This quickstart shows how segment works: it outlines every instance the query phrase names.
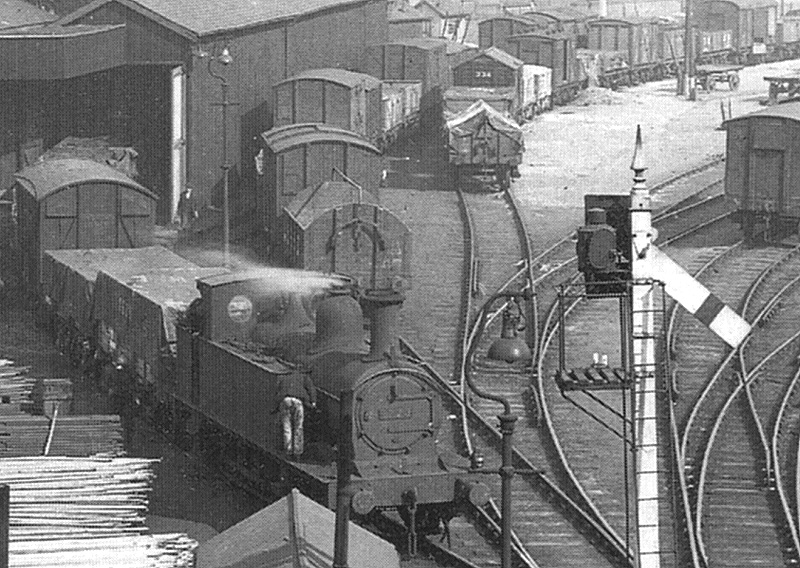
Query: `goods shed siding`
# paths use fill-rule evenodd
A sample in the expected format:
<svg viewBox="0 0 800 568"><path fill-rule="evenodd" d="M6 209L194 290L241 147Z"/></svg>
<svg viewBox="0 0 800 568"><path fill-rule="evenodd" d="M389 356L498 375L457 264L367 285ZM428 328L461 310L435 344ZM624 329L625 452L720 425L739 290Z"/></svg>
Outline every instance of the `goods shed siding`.
<svg viewBox="0 0 800 568"><path fill-rule="evenodd" d="M199 207L221 200L222 121L219 107L212 104L220 101L220 82L207 73L205 61L192 56L201 50L215 56L226 44L235 62L223 70L230 86L230 100L239 104L230 108L228 122L229 160L233 165L234 207L248 208L259 182L253 158L260 149L259 134L272 126L273 101L269 94L276 83L308 69L331 67L354 69L360 67L365 46L385 41L388 34L385 3L375 0L313 0L309 2L268 2L262 9L254 10L248 0L220 3L215 0L193 0L189 2L169 2L162 0L95 0L67 17L65 23L126 23L126 52L129 63L153 64L173 68L179 65L186 71L186 159L187 183L195 189Z"/></svg>

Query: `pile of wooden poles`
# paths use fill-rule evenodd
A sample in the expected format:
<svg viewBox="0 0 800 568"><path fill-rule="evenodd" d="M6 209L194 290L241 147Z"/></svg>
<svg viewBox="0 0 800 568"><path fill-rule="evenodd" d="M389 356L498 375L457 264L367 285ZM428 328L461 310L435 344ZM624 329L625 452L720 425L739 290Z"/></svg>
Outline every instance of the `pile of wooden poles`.
<svg viewBox="0 0 800 568"><path fill-rule="evenodd" d="M13 361L0 358L0 410L7 411L11 409L18 411L21 405L29 402L31 398L31 393L35 385L36 380L27 376L28 368L23 366L16 366Z"/></svg>
<svg viewBox="0 0 800 568"><path fill-rule="evenodd" d="M52 418L23 414L0 415L0 458L42 455L47 446L49 455L78 457L97 454L116 455L123 455L123 442L122 428L119 415L79 415L71 416L58 414Z"/></svg>
<svg viewBox="0 0 800 568"><path fill-rule="evenodd" d="M10 486L10 566L31 567L69 566L75 568L106 566L113 568L159 568L192 566L195 542L183 534L149 535L144 522L153 475L152 466L158 460L96 456L87 458L43 457L12 458L0 459L0 481Z"/></svg>

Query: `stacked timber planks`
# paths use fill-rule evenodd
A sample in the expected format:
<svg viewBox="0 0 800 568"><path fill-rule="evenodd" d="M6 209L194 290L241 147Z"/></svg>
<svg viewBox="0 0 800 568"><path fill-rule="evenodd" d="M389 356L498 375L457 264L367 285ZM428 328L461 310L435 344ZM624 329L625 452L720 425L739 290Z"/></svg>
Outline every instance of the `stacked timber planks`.
<svg viewBox="0 0 800 568"><path fill-rule="evenodd" d="M157 459L96 457L89 458L37 457L0 459L0 480L10 486L10 551L9 566L14 567L43 567L70 566L74 568L104 566L119 568L158 568L191 566L196 542L182 534L148 535L144 522L153 475L152 466Z"/></svg>
<svg viewBox="0 0 800 568"><path fill-rule="evenodd" d="M37 380L27 376L28 368L23 366L17 366L13 361L6 359L0 359L0 413L15 412L19 412L22 405L30 402L31 393Z"/></svg>
<svg viewBox="0 0 800 568"><path fill-rule="evenodd" d="M103 454L116 456L123 454L123 435L119 415L86 415L64 416L57 414L51 419L45 416L37 416L25 414L0 415L0 458L42 455L47 446L49 455L76 457Z"/></svg>

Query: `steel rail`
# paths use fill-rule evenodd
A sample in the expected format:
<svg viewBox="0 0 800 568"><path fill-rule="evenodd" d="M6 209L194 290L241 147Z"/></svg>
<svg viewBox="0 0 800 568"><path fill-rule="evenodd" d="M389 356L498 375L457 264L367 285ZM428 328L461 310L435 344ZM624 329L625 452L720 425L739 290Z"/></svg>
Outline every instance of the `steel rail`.
<svg viewBox="0 0 800 568"><path fill-rule="evenodd" d="M585 491L574 470L568 460L556 433L554 424L550 415L545 397L544 374L544 362L549 346L559 327L558 323L554 322L557 304L553 303L545 320L537 357L536 390L539 401L538 408L542 409L542 414L548 433L559 456L560 461L572 483L585 498L589 507L605 522L605 518ZM717 216L666 240L664 244L668 244L687 237L692 234L705 229L709 226L719 222L720 216ZM566 309L567 314L580 303L581 299L577 297ZM624 540L608 524L608 529L616 534L624 550ZM709 206L705 200L689 207L693 209L699 206ZM682 491L682 502L688 503L688 494ZM579 276L575 274L571 280L568 286L572 286ZM685 490L685 479L680 478L680 487ZM669 219L672 215L665 215L664 218ZM629 558L633 559L630 551ZM726 218L729 214L721 216ZM678 472L682 469L678 467Z"/></svg>
<svg viewBox="0 0 800 568"><path fill-rule="evenodd" d="M695 510L694 533L699 554L706 566L708 565L708 557L702 532L702 517L703 501L708 463L717 431L728 409L737 395L743 387L748 391L749 383L746 377L752 376L745 370L740 383L728 397L718 414L711 432L703 448L703 459L701 465ZM685 465L690 433L706 399L734 358L742 353L752 336L752 332L737 349L730 351L720 364L693 407L685 428L681 448L682 458ZM742 302L741 313L746 314L755 295L766 278L788 259L796 253L795 249L778 258L762 271L749 287ZM786 284L759 312L752 321L754 328L771 309L790 285ZM755 413L756 424L763 444L764 436L760 421ZM740 249L741 243L728 248L725 253ZM752 412L756 412L750 398L748 402ZM728 254L718 255L716 261ZM765 453L769 453L769 449L765 448Z"/></svg>
<svg viewBox="0 0 800 568"><path fill-rule="evenodd" d="M695 529L697 533L699 548L705 566L710 566L702 530L702 517L705 495L706 477L708 473L712 451L723 420L732 404L742 389L755 379L763 366L787 347L800 338L800 330L791 336L774 349L756 365L750 371L747 376L742 378L726 401L716 419L710 434L703 457L699 480L695 524Z"/></svg>
<svg viewBox="0 0 800 568"><path fill-rule="evenodd" d="M798 510L792 511L783 481L785 476L780 464L780 441L782 434L782 424L793 393L800 382L800 364L785 391L784 396L779 407L771 438L771 451L774 468L774 476L778 494L785 516L788 521L792 539L797 551L800 551L800 535L798 531L796 514ZM800 477L796 474L800 473L800 468L795 467L795 495L797 499L797 482ZM797 453L794 458L797 459ZM797 501L794 506L797 507Z"/></svg>

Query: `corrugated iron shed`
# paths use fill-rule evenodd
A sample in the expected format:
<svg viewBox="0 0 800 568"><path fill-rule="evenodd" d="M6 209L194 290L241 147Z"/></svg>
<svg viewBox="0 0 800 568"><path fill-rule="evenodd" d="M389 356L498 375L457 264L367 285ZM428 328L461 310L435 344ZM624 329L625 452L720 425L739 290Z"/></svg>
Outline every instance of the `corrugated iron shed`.
<svg viewBox="0 0 800 568"><path fill-rule="evenodd" d="M335 524L335 514L294 489L287 496L204 543L196 550L196 568L328 568L332 565ZM400 568L399 557L393 545L350 522L349 531L348 565L356 568Z"/></svg>
<svg viewBox="0 0 800 568"><path fill-rule="evenodd" d="M115 169L92 160L65 158L67 159L46 160L28 167L14 175L19 185L40 201L50 195L64 188L77 184L96 182L110 182L132 188L154 199L159 198L149 190Z"/></svg>
<svg viewBox="0 0 800 568"><path fill-rule="evenodd" d="M374 205L379 205L378 200L372 193L365 191L360 192L349 183L329 181L316 186L307 188L300 192L283 210L294 219L301 228L306 229L321 214L331 209L355 203Z"/></svg>
<svg viewBox="0 0 800 568"><path fill-rule="evenodd" d="M375 153L381 154L377 148L355 133L323 124L313 123L300 123L274 128L262 134L263 139L272 151L278 153L293 147L305 144L320 142L337 141L362 147Z"/></svg>
<svg viewBox="0 0 800 568"><path fill-rule="evenodd" d="M232 30L239 30L269 23L304 16L327 9L364 2L361 0L308 0L298 1L276 0L227 0L223 2L216 0L95 0L64 17L61 23L69 23L75 21L109 3L115 2L143 15L189 38L210 35Z"/></svg>

